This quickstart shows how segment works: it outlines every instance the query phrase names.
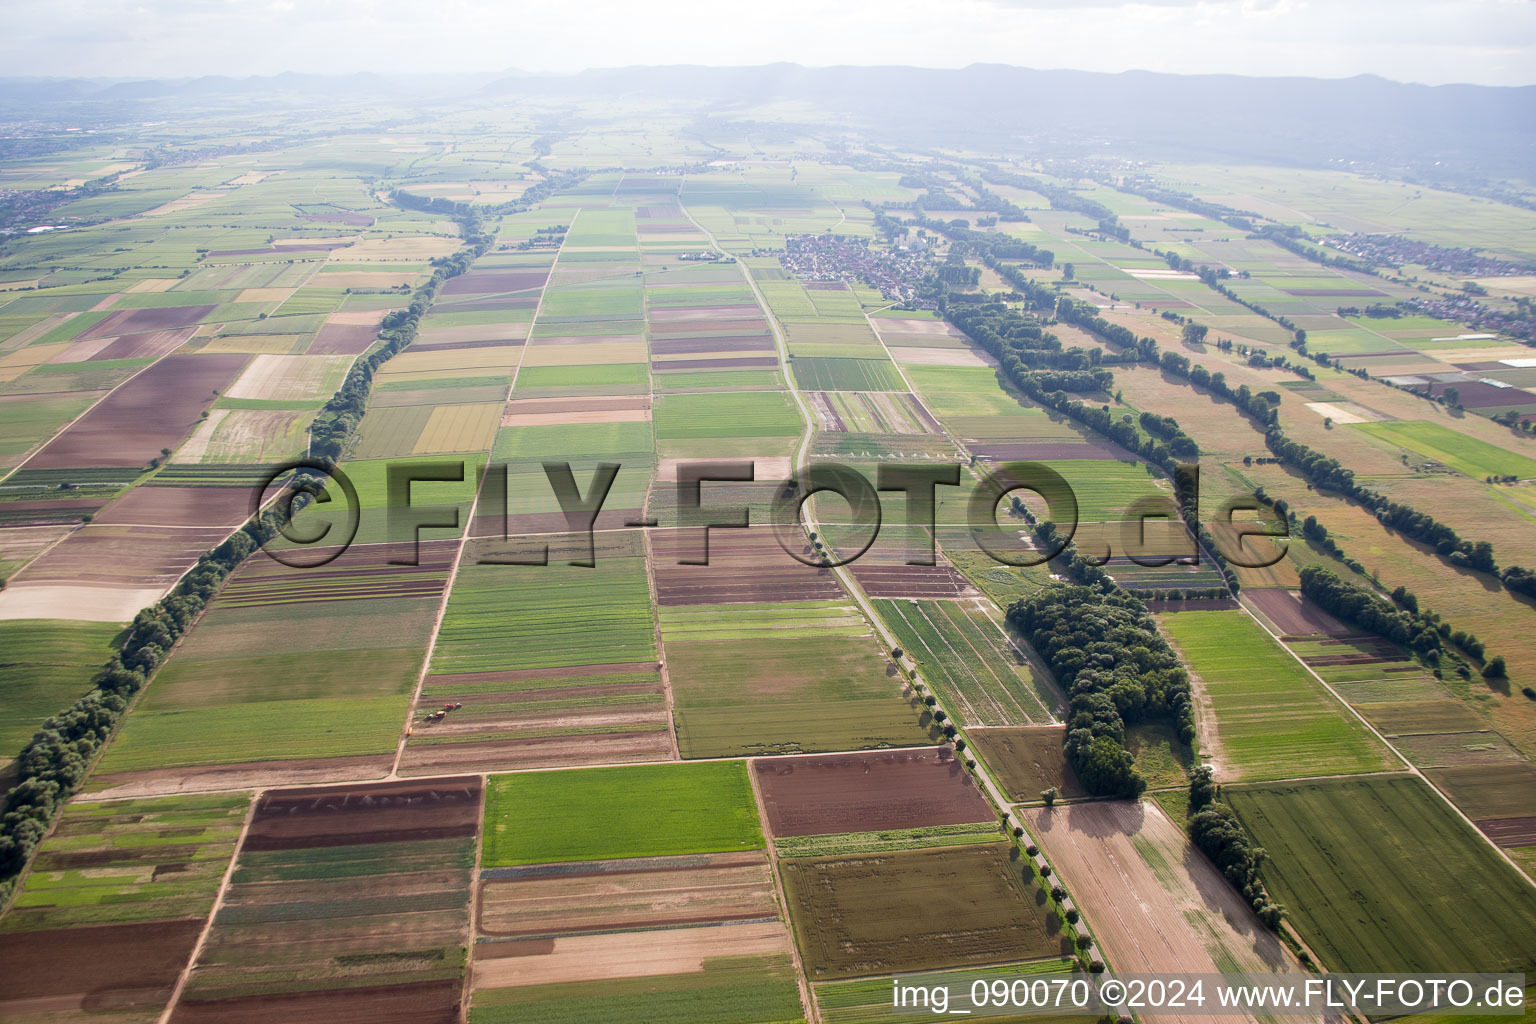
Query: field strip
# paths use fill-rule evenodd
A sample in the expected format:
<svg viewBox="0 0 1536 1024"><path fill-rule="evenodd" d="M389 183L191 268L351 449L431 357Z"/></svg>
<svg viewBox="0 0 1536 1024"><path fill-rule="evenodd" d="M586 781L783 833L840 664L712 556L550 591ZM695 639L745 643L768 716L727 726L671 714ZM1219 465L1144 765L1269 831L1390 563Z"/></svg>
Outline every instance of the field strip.
<svg viewBox="0 0 1536 1024"><path fill-rule="evenodd" d="M190 978L194 966L203 950L216 918L222 906L233 877L246 834L254 816L262 791L258 790L251 794L250 801L226 869L222 877L212 906L164 1010L158 1019L158 1024L165 1024L169 1021Z"/></svg>
<svg viewBox="0 0 1536 1024"><path fill-rule="evenodd" d="M1448 805L1456 815L1462 819L1471 830L1519 874L1536 886L1536 880L1530 874L1490 837L1483 832L1423 771L1413 764L1373 725L1355 708L1342 698L1333 687L1308 665L1304 660L1281 641L1280 635L1275 633L1245 605L1239 602L1245 612L1279 644L1293 658L1381 742L1406 765L1408 772L1418 777Z"/></svg>
<svg viewBox="0 0 1536 1024"><path fill-rule="evenodd" d="M401 762L423 687L430 671L431 659L446 613L451 593L466 549L470 544L474 518L485 482L492 476L486 472L465 516L464 531L445 582L439 607L428 641L422 664L400 733L392 768L386 778L397 779ZM530 333L542 306L549 279L553 274L559 255L558 249L551 264L534 311L534 320L530 322ZM527 346L519 346L518 364L514 366L503 400L503 405L509 401Z"/></svg>
<svg viewBox="0 0 1536 1024"><path fill-rule="evenodd" d="M807 1024L820 1024L821 1019L819 1007L815 999L814 988L808 981L798 944L792 938L790 949L803 1009L807 1011ZM783 892L775 838L769 828L764 827L764 835L775 899L785 927L792 931L788 909L788 902ZM766 823L768 819L757 774L749 759L747 772L759 821Z"/></svg>
<svg viewBox="0 0 1536 1024"><path fill-rule="evenodd" d="M486 802L489 783L488 777L482 774L480 778L480 795L475 833L475 851L474 864L470 875L471 895L466 911L468 917L465 947L465 960L460 1001L460 1021L467 1021L473 993L472 982L480 906L478 887L483 858Z"/></svg>

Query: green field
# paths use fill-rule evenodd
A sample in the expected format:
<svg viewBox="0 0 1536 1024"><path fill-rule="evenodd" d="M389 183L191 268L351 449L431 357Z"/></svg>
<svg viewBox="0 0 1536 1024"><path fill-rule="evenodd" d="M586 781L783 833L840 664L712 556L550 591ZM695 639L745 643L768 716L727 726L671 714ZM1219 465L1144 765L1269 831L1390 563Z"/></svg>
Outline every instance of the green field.
<svg viewBox="0 0 1536 1024"><path fill-rule="evenodd" d="M1267 888L1287 910L1287 917L1330 970L1352 972L1536 971L1536 892L1418 778L1400 775L1224 788L1224 795L1268 857L1262 870Z"/></svg>
<svg viewBox="0 0 1536 1024"><path fill-rule="evenodd" d="M848 981L818 983L814 986L822 1020L827 1024L886 1024L900 1013L902 1017L934 1016L932 1008L914 1008L904 1012L893 1009L891 980L883 977ZM1070 973L1075 968L1072 960L1053 958L1018 964L992 966L981 969L962 969L923 973L928 982L942 982L949 991L949 1007L952 1012L970 1008L969 994L975 982L1028 980L1040 975ZM1034 1014L1014 1016L1001 1016L990 1013L978 1018L1003 1024L1065 1024L1069 1022L1088 1024L1093 1018Z"/></svg>
<svg viewBox="0 0 1536 1024"><path fill-rule="evenodd" d="M247 793L71 803L40 850L10 913L0 920L0 930L10 931L120 922L207 916L237 842L251 797Z"/></svg>
<svg viewBox="0 0 1536 1024"><path fill-rule="evenodd" d="M1223 777L1240 781L1387 770L1398 766L1384 746L1241 609L1167 613L1157 617L1211 702L1219 751L1209 751L1218 759Z"/></svg>
<svg viewBox="0 0 1536 1024"><path fill-rule="evenodd" d="M832 602L784 602L773 604L752 604L662 606L658 608L662 639L666 643L694 640L798 639L834 636L855 637L871 635L869 625L852 603Z"/></svg>
<svg viewBox="0 0 1536 1024"><path fill-rule="evenodd" d="M138 710L127 717L102 759L97 781L104 775L157 768L365 755L393 755L410 703L408 695L380 697L335 697L319 699L270 701L172 711ZM366 668L358 663L352 671L363 672Z"/></svg>
<svg viewBox="0 0 1536 1024"><path fill-rule="evenodd" d="M660 439L737 438L797 436L803 431L803 424L798 411L788 395L782 392L671 394L656 397L654 408L655 435Z"/></svg>
<svg viewBox="0 0 1536 1024"><path fill-rule="evenodd" d="M871 640L835 638L666 643L666 653L673 690L678 743L684 757L720 757L919 745L931 740L902 696L900 683Z"/></svg>
<svg viewBox="0 0 1536 1024"><path fill-rule="evenodd" d="M554 562L548 566L464 565L455 580L433 654L432 672L442 674L655 660L656 650L644 558L599 556L593 569Z"/></svg>
<svg viewBox="0 0 1536 1024"><path fill-rule="evenodd" d="M1354 428L1393 445L1409 449L1429 459L1438 461L1475 479L1482 479L1488 476L1512 475L1522 479L1536 478L1536 459L1496 446L1429 421L1410 420L1352 424Z"/></svg>
<svg viewBox="0 0 1536 1024"><path fill-rule="evenodd" d="M763 849L764 840L745 763L736 760L701 764L659 764L490 776L486 799L483 865L503 866Z"/></svg>
<svg viewBox="0 0 1536 1024"><path fill-rule="evenodd" d="M807 356L793 358L790 365L798 387L803 390L834 391L906 391L906 386L893 363L886 359Z"/></svg>
<svg viewBox="0 0 1536 1024"><path fill-rule="evenodd" d="M896 636L909 657L916 660L926 680L937 689L947 708L966 725L1002 726L1047 722L1053 720L1044 699L1054 700L1047 685L1011 647L1001 625L956 601L876 600L876 611Z"/></svg>
<svg viewBox="0 0 1536 1024"><path fill-rule="evenodd" d="M0 764L14 756L41 726L44 719L66 708L90 688L92 675L108 660L121 627L112 624L55 620L0 620Z"/></svg>

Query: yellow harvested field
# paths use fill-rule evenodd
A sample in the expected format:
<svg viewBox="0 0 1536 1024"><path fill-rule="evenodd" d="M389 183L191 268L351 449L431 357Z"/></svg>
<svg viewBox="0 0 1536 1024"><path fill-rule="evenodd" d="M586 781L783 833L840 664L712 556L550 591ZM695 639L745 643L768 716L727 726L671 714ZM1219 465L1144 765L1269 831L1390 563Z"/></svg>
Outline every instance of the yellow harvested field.
<svg viewBox="0 0 1536 1024"><path fill-rule="evenodd" d="M199 350L203 352L214 353L287 354L292 352L309 339L308 335L286 335L242 335L215 337Z"/></svg>
<svg viewBox="0 0 1536 1024"><path fill-rule="evenodd" d="M347 368L354 361L352 356L317 356L262 354L256 356L241 375L225 392L231 398L282 401L323 401L333 394Z"/></svg>
<svg viewBox="0 0 1536 1024"><path fill-rule="evenodd" d="M1183 832L1153 801L1113 801L1021 810L1032 837L1038 841L1098 937L1110 962L1120 971L1133 974L1301 972L1300 964L1276 935L1259 922L1248 905L1205 857L1196 851ZM1151 1012L1141 1018L1159 1024L1198 1024L1208 1018ZM1296 1019L1321 1022L1320 1017Z"/></svg>
<svg viewBox="0 0 1536 1024"><path fill-rule="evenodd" d="M229 192L214 190L200 190L176 199L144 212L139 216L148 217L160 216L182 211L199 206L214 198L228 196Z"/></svg>
<svg viewBox="0 0 1536 1024"><path fill-rule="evenodd" d="M389 260L421 260L448 256L453 254L461 244L457 238L441 237L399 237L392 239L365 239L345 249L333 251L332 258L340 262L378 261Z"/></svg>
<svg viewBox="0 0 1536 1024"><path fill-rule="evenodd" d="M50 361L55 357L61 355L71 347L70 341L56 344L28 346L0 357L0 382L7 382L16 378L33 367Z"/></svg>
<svg viewBox="0 0 1536 1024"><path fill-rule="evenodd" d="M522 361L526 366L595 365L645 361L647 357L647 347L643 341L629 342L610 342L594 344L564 344L556 345L536 343L529 345Z"/></svg>
<svg viewBox="0 0 1536 1024"><path fill-rule="evenodd" d="M407 350L388 361L380 371L380 378L427 373L442 375L458 371L490 371L510 371L517 363L521 348L512 346L440 350Z"/></svg>
<svg viewBox="0 0 1536 1024"><path fill-rule="evenodd" d="M1310 410L1325 418L1331 418L1335 423L1346 424L1362 423L1378 421L1383 418L1361 407L1351 403L1309 402L1304 405Z"/></svg>
<svg viewBox="0 0 1536 1024"><path fill-rule="evenodd" d="M940 348L898 347L892 349L892 355L899 363L908 364L950 366L988 367L997 366L995 360L981 352L970 348Z"/></svg>
<svg viewBox="0 0 1536 1024"><path fill-rule="evenodd" d="M582 423L643 422L651 420L651 412L647 409L628 409L624 410L594 410L563 412L529 413L510 413L502 416L500 424L504 427L577 424Z"/></svg>
<svg viewBox="0 0 1536 1024"><path fill-rule="evenodd" d="M424 454L487 451L491 447L503 404L496 402L435 407L412 450L412 454Z"/></svg>
<svg viewBox="0 0 1536 1024"><path fill-rule="evenodd" d="M252 288L241 290L234 301L242 303L280 303L287 300L296 289L295 288Z"/></svg>
<svg viewBox="0 0 1536 1024"><path fill-rule="evenodd" d="M146 279L136 282L125 290L130 293L158 293L167 291L179 281L175 278L167 279Z"/></svg>
<svg viewBox="0 0 1536 1024"><path fill-rule="evenodd" d="M382 321L383 313L376 310L359 310L355 311L338 311L328 316L325 323L335 325L358 326L376 326Z"/></svg>
<svg viewBox="0 0 1536 1024"><path fill-rule="evenodd" d="M160 599L165 593L164 588L120 588L104 586L69 585L23 585L10 585L0 593L0 620L29 619L39 618L102 622L130 622L139 611Z"/></svg>
<svg viewBox="0 0 1536 1024"><path fill-rule="evenodd" d="M314 414L305 410L282 410L214 409L175 454L172 461L178 463L247 464L273 462L294 457L304 451L307 439L306 427Z"/></svg>
<svg viewBox="0 0 1536 1024"><path fill-rule="evenodd" d="M352 289L358 291L386 291L397 288L402 285L413 286L424 276L412 269L382 270L376 271L340 271L317 274L310 282L312 287L332 289ZM410 296L402 296L402 304L408 303Z"/></svg>

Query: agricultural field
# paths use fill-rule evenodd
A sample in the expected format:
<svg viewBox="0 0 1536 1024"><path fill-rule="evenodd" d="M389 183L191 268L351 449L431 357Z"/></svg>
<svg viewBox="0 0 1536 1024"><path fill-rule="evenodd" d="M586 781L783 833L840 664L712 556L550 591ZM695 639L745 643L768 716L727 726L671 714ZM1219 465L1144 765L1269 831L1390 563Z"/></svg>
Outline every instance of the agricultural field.
<svg viewBox="0 0 1536 1024"><path fill-rule="evenodd" d="M1042 958L1064 954L1071 945L1053 911L1039 909L1004 842L869 854L781 860L786 899L809 979L813 981ZM933 900L943 900L945 914L931 914Z"/></svg>
<svg viewBox="0 0 1536 1024"><path fill-rule="evenodd" d="M458 1020L467 952L470 888L481 799L481 780L471 777L357 787L268 791L259 798L241 846L232 879L172 1020L210 1021L270 1011L275 1004L292 1020L334 1013L411 1013L413 1020Z"/></svg>
<svg viewBox="0 0 1536 1024"><path fill-rule="evenodd" d="M1169 612L1158 616L1160 625L1176 647L1196 680L1197 706L1204 700L1210 724L1202 726L1202 753L1215 762L1219 777L1236 781L1387 770L1397 766L1394 759L1355 717L1259 626L1239 610Z"/></svg>
<svg viewBox="0 0 1536 1024"><path fill-rule="evenodd" d="M981 144L949 110L939 132L902 131L949 102L946 75L1006 81L1009 68L932 72L933 91L870 90L880 121L832 106L815 68L718 71L707 58L663 75L634 67L561 79L433 76L430 105L388 76L355 75L312 103L313 75L288 75L274 107L261 80L198 79L197 88L83 79L65 104L60 82L0 81L21 121L0 164L0 737L10 795L0 828L0 1019L237 1024L260 1021L845 1024L891 1019L891 977L930 971L952 986L1065 972L1252 972L1536 969L1536 663L1523 587L1410 537L1414 525L1335 492L1270 430L1337 461L1343 474L1522 565L1536 519L1536 359L1530 358L1530 202L1517 144L1435 150L1436 166L1359 159L1364 141L1333 142L1326 171L1309 150L1228 158L1218 122L1195 132L1210 164L1169 163L1166 145L1096 127L1091 150L1008 128ZM1137 650L1032 648L1006 621L1011 604L1077 582L1135 592L1191 677L1198 735L1182 741ZM991 471L1044 462L1072 485L1075 554L1024 567L993 559L970 528L971 498ZM347 479L296 513L290 532L162 606L166 637L138 615L250 519L270 470L309 457ZM1192 766L1211 765L1306 956L1270 927L1184 832ZM960 485L937 487L934 523L910 523L907 494L882 491L877 539L829 492L776 531L769 511L814 466L837 462L875 484L890 467L958 468ZM1448 645L1508 662L1421 656L1301 598L1300 571L1316 563L1433 616ZM1283 499L1298 524L1275 565L1226 571L1241 531L1271 514L1228 504ZM1039 520L1069 518L1021 489L991 509L1000 534L1029 551ZM1202 491L1185 527L1170 480L1175 462L1198 464ZM1453 181L1466 151L1487 165L1464 194L1389 176ZM1146 799L1109 795L1121 753L1146 785ZM1108 117L1084 78L1073 111L1085 125ZM1371 233L1381 259L1339 247L1350 232ZM1092 751L1063 742L1091 723Z"/></svg>
<svg viewBox="0 0 1536 1024"><path fill-rule="evenodd" d="M1418 778L1402 775L1224 788L1225 797L1269 856L1262 870L1265 883L1309 945L1331 970L1366 972L1449 970L1531 970L1536 941L1536 892Z"/></svg>
<svg viewBox="0 0 1536 1024"><path fill-rule="evenodd" d="M715 762L706 764L646 765L493 776L487 794L483 864L489 867L585 860L761 850L764 842L745 765L739 762ZM531 815L541 824L531 828L523 820Z"/></svg>
<svg viewBox="0 0 1536 1024"><path fill-rule="evenodd" d="M1014 726L1051 723L1054 718L1051 709L1060 700L1001 625L977 604L981 602L877 600L875 609L895 633L908 657L914 660L928 682L936 689L946 707L967 726Z"/></svg>
<svg viewBox="0 0 1536 1024"><path fill-rule="evenodd" d="M1130 973L1288 973L1302 970L1293 952L1255 917L1250 907L1213 866L1194 849L1180 827L1152 801L1108 801L1029 809L1023 815L1076 905L1094 924L1106 956L1122 971ZM1136 908L1159 926L1149 929L1123 908ZM1152 1015L1158 1019L1180 1017L1171 1013Z"/></svg>

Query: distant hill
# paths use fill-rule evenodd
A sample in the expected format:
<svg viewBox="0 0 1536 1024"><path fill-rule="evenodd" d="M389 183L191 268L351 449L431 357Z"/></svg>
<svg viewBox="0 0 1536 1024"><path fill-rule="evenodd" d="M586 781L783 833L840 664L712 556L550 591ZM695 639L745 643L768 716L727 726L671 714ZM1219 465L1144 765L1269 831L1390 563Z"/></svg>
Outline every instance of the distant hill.
<svg viewBox="0 0 1536 1024"><path fill-rule="evenodd" d="M724 118L784 100L815 107L891 142L912 146L959 144L986 153L989 134L998 140L998 151L1028 144L1058 157L1104 153L1168 160L1258 161L1416 173L1428 177L1515 178L1536 182L1536 87L1420 86L1366 76L1335 80L1130 72L1111 74L979 64L956 70L776 64L752 67L661 66L591 70L573 75L301 75L237 79L218 76L177 80L0 79L0 112L12 118L42 109L86 106L98 113L116 104L159 106L194 100L205 107L222 99L243 106L262 97L350 99L370 95L398 100L493 102L524 96L589 101L612 97L649 98L696 105L700 113Z"/></svg>

